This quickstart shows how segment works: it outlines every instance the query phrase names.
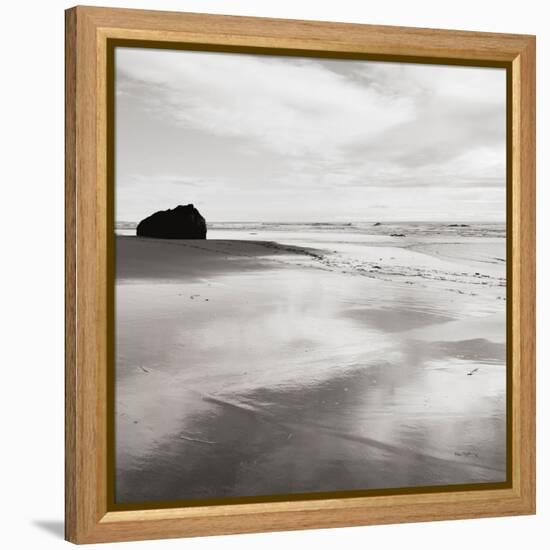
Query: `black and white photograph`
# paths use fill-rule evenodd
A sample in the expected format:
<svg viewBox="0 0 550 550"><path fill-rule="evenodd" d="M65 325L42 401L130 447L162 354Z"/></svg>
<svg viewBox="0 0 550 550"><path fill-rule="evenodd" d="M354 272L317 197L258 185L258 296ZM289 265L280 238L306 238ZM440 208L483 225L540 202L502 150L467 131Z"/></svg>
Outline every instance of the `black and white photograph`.
<svg viewBox="0 0 550 550"><path fill-rule="evenodd" d="M504 68L117 46L114 55L114 488L116 505L255 498L503 483L507 481L507 82Z"/></svg>

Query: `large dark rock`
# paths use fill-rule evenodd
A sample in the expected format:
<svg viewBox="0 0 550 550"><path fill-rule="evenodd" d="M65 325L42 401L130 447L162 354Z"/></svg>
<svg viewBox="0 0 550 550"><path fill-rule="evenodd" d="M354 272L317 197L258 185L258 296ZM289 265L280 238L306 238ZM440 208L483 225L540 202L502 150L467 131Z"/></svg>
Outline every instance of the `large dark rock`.
<svg viewBox="0 0 550 550"><path fill-rule="evenodd" d="M171 239L206 239L207 228L205 220L196 208L191 203L185 206L179 205L175 208L157 212L141 221L137 226L136 232L137 236Z"/></svg>

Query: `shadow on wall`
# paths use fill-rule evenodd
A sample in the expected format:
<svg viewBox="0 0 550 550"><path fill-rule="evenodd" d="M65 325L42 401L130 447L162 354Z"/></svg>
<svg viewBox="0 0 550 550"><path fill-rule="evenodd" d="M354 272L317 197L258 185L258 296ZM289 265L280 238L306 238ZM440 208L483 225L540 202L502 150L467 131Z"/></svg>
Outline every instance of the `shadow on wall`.
<svg viewBox="0 0 550 550"><path fill-rule="evenodd" d="M34 526L39 528L48 533L56 538L60 539L64 539L64 522L61 520L36 520L32 522Z"/></svg>

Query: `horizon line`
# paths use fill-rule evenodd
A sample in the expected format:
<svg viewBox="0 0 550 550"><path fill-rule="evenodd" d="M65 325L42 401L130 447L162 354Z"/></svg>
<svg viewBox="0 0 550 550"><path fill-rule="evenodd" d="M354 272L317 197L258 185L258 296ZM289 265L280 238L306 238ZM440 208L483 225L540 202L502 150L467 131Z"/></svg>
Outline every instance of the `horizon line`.
<svg viewBox="0 0 550 550"><path fill-rule="evenodd" d="M206 221L207 224L237 223L248 224L256 223L257 224L274 224L299 225L322 224L331 225L361 223L378 223L382 224L387 223L506 223L506 220L492 220L488 219L480 220L456 219L443 220L397 219L387 220L374 219L370 220L357 220L335 221L316 220L314 221L283 221L275 220L271 221L249 220L228 220L222 221L218 220L210 221ZM140 221L128 220L117 220L114 224L127 223L140 223Z"/></svg>

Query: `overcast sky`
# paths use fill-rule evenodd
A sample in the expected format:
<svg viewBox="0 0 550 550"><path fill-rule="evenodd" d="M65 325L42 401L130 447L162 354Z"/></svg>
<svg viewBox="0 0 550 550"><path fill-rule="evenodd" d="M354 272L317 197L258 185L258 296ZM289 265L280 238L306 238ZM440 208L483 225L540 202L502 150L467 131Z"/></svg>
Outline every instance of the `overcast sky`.
<svg viewBox="0 0 550 550"><path fill-rule="evenodd" d="M208 221L376 221L380 220L505 221L505 159L506 82L504 69L276 57L129 48L116 48L116 221L137 221L158 210L192 202Z"/></svg>

